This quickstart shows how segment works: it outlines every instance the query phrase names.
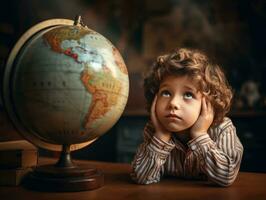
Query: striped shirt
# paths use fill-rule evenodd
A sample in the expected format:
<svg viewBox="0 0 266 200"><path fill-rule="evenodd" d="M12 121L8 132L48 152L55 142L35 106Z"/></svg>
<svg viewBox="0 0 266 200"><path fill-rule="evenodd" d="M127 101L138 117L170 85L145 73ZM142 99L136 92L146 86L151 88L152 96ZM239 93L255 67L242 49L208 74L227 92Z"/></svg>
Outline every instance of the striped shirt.
<svg viewBox="0 0 266 200"><path fill-rule="evenodd" d="M216 184L223 186L228 186L232 184L236 178L239 170L243 152L243 147L239 139L236 134L236 130L232 122L229 118L225 117L221 124L213 128L209 128L208 133L188 141L187 146L173 136L169 142L164 142L153 135L154 131L154 128L151 122L147 123L144 129L144 142L139 147L132 163L132 171L131 176L134 181L140 184L147 184L159 182L161 177L164 175L170 175L185 178L193 179L208 180Z"/></svg>

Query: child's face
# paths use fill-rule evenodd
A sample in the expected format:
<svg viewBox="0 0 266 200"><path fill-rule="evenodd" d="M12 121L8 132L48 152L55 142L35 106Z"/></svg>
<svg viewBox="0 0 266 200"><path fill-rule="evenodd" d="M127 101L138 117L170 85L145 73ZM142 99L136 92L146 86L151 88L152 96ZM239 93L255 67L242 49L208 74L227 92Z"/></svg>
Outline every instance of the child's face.
<svg viewBox="0 0 266 200"><path fill-rule="evenodd" d="M192 81L186 76L177 77L175 76L166 76L160 85L159 91L157 95L157 101L155 109L156 109L156 114L159 121L164 127L167 130L171 132L177 132L182 131L191 127L197 120L201 110L201 106L202 94L198 92Z"/></svg>

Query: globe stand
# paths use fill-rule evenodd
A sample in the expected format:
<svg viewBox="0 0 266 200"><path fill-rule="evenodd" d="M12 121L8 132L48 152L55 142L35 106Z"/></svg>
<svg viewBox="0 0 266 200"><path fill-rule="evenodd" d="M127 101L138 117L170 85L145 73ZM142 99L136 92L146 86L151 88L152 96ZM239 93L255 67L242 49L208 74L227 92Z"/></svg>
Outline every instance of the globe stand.
<svg viewBox="0 0 266 200"><path fill-rule="evenodd" d="M24 184L27 188L43 191L64 192L82 191L87 190L91 190L99 188L104 185L104 176L101 172L94 168L90 166L86 165L76 165L72 162L71 158L70 149L70 145L63 145L60 157L58 161L55 165L45 165L36 167L25 179Z"/></svg>
<svg viewBox="0 0 266 200"><path fill-rule="evenodd" d="M13 125L24 138L38 147L54 151L62 151L58 162L54 165L37 166L25 180L25 185L33 189L52 191L75 191L90 190L102 187L104 180L103 174L94 168L84 165L76 165L71 161L70 150L78 150L88 145L102 135L115 124L121 115L126 105L129 89L128 72L123 59L118 50L103 36L85 25L79 15L75 21L66 19L52 19L41 22L32 27L21 36L9 54L3 74L3 86L0 87L4 106ZM97 61L95 66L95 58Z"/></svg>

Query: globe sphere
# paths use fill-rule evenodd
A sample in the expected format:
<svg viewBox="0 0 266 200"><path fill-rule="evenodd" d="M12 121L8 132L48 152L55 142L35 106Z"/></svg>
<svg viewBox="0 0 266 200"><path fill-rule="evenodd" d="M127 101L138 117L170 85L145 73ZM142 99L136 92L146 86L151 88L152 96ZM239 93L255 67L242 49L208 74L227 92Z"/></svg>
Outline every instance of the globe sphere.
<svg viewBox="0 0 266 200"><path fill-rule="evenodd" d="M84 144L82 147L88 144L109 130L117 121L120 117L125 107L128 96L129 85L127 69L123 60L117 49L102 35L86 27L79 25L74 25L67 20L61 22L50 20L49 23L43 23L38 25L26 33L22 37L19 45L15 46L8 62L4 76L4 102L11 119L19 130L25 137L38 146L54 150L57 150L57 145L63 145Z"/></svg>

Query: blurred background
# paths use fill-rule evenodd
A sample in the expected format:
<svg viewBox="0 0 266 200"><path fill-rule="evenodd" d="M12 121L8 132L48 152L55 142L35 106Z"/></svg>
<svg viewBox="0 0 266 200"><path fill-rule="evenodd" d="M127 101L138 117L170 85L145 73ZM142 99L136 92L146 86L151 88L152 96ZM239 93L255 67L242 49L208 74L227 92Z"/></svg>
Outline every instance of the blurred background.
<svg viewBox="0 0 266 200"><path fill-rule="evenodd" d="M83 21L88 27L100 33L110 40L118 49L122 55L129 71L130 87L129 99L124 114L115 126L90 146L72 153L74 158L106 161L111 162L131 162L137 147L142 142L142 131L148 116L146 111L142 85L143 75L150 67L156 57L177 47L189 47L202 49L222 66L234 91L234 100L232 109L229 115L237 128L237 133L245 148L241 171L249 171L266 172L266 133L265 129L266 117L266 83L263 79L266 75L266 63L264 55L266 51L266 1L262 0L163 0L83 0L2 0L0 8L0 71L2 77L5 61L12 47L22 34L33 25L47 19L60 18L74 19L77 14L82 15ZM18 133L14 130L5 113L0 99L0 141L21 139ZM58 155L41 150L41 155L57 156Z"/></svg>

